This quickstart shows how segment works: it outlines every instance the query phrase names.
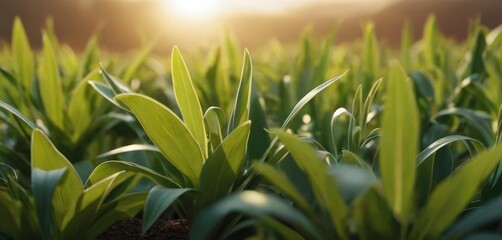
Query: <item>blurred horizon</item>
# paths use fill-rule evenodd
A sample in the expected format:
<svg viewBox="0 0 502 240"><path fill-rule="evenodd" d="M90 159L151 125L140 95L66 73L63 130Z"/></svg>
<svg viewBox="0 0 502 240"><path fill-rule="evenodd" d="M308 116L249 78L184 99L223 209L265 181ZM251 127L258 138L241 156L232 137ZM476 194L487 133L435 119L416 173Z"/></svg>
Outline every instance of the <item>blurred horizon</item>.
<svg viewBox="0 0 502 240"><path fill-rule="evenodd" d="M167 53L175 44L182 48L197 48L211 45L219 42L223 31L227 30L236 37L242 48L257 48L276 40L286 43L296 43L307 28L316 36L325 36L339 24L336 42L347 42L362 38L361 26L368 21L374 22L377 35L382 43L392 46L397 46L400 40L401 30L405 22L409 23L415 38L420 38L423 24L428 15L435 14L438 19L439 26L446 37L462 41L467 35L470 21L478 17L480 22L492 29L502 23L502 1L496 0L363 0L356 1L338 0L293 1L281 0L232 1L228 0L44 0L0 0L0 42L8 43L10 39L12 23L15 16L21 17L33 47L37 49L40 45L40 30L44 28L46 19L50 17L54 19L55 31L61 41L78 50L84 48L87 40L98 30L101 44L105 49L112 51L126 51L140 48L148 40L158 38L158 43L155 47L156 52Z"/></svg>

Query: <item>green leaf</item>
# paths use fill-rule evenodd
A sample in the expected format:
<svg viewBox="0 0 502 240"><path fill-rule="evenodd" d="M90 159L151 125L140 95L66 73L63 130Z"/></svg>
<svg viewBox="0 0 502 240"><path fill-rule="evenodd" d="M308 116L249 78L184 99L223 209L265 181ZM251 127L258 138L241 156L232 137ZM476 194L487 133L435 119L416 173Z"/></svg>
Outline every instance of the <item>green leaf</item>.
<svg viewBox="0 0 502 240"><path fill-rule="evenodd" d="M123 93L130 93L131 91L129 88L109 74L108 74L103 65L101 65L101 72L100 70L101 75L105 81L109 86L112 90L114 94L113 96Z"/></svg>
<svg viewBox="0 0 502 240"><path fill-rule="evenodd" d="M15 116L27 125L33 130L34 129L38 127L29 119L15 108L8 104L2 101L0 101L0 108L3 109L4 109Z"/></svg>
<svg viewBox="0 0 502 240"><path fill-rule="evenodd" d="M431 15L428 18L424 28L422 44L423 44L425 61L427 67L433 69L440 66L439 52L440 45L438 40L438 36L437 23L435 16Z"/></svg>
<svg viewBox="0 0 502 240"><path fill-rule="evenodd" d="M118 172L106 178L86 189L85 190L66 215L61 226L61 230L63 233L64 238L71 239L75 239L86 234L86 231L96 219L98 211L106 198L113 189L113 187L119 185L117 184L124 181L128 178L124 176L121 180L117 178L126 171Z"/></svg>
<svg viewBox="0 0 502 240"><path fill-rule="evenodd" d="M213 151L220 145L222 141L224 136L223 129L226 124L226 120L225 113L221 108L215 107L209 107L204 115L204 119L207 126L209 137L209 142L212 147L211 151Z"/></svg>
<svg viewBox="0 0 502 240"><path fill-rule="evenodd" d="M157 40L153 40L155 41L152 41L148 44L144 46L144 47L141 51L136 57L132 59L122 75L121 74L121 78L124 82L129 83L133 78L135 74L137 74L138 70L140 67L145 61L149 55Z"/></svg>
<svg viewBox="0 0 502 240"><path fill-rule="evenodd" d="M311 219L315 219L316 216L313 210L309 203L299 191L296 187L288 178L284 173L267 164L256 162L253 166L254 169L265 178L265 180L275 187L276 187L286 196L292 200L295 205Z"/></svg>
<svg viewBox="0 0 502 240"><path fill-rule="evenodd" d="M485 146L492 146L494 142L494 137L492 133L491 124L490 126L491 117L484 112L479 111L475 111L471 109L464 108L460 108L452 107L453 108L448 108L437 113L434 117L435 118L446 116L450 116L457 115L465 119L468 124L482 136Z"/></svg>
<svg viewBox="0 0 502 240"><path fill-rule="evenodd" d="M380 170L382 177L383 190L388 201L395 214L399 217L405 226L413 205L413 189L415 181L416 169L416 158L419 146L419 117L414 95L412 84L407 78L403 71L397 66L393 66L386 86L387 90L384 113L383 112L382 128L381 149L379 157L380 161Z"/></svg>
<svg viewBox="0 0 502 240"><path fill-rule="evenodd" d="M330 217L332 222L341 238L347 238L346 218L348 214L348 210L341 195L337 183L327 175L327 166L322 160L318 158L317 154L314 148L307 143L303 142L294 136L290 134L278 131L273 131L273 134L276 135L285 146L291 154L299 167L304 171L308 178L313 189L314 194L318 202Z"/></svg>
<svg viewBox="0 0 502 240"><path fill-rule="evenodd" d="M313 98L319 93L328 87L335 82L342 78L347 72L346 70L346 72L341 75L340 75L329 80L318 86L305 95L301 100L299 100L295 106L281 126L281 130L284 130L288 128L291 122L299 113L304 106Z"/></svg>
<svg viewBox="0 0 502 240"><path fill-rule="evenodd" d="M64 168L48 171L41 170L35 167L32 171L32 191L36 206L37 214L40 226L42 230L45 239L52 239L52 231L53 227L52 220L52 202L55 191L67 169Z"/></svg>
<svg viewBox="0 0 502 240"><path fill-rule="evenodd" d="M96 238L102 233L121 220L135 217L143 208L148 193L140 192L126 195L121 197L117 200L106 204L106 209L101 216L97 219L86 233L85 239L91 240Z"/></svg>
<svg viewBox="0 0 502 240"><path fill-rule="evenodd" d="M60 225L65 215L70 209L69 209L78 198L83 191L83 187L80 178L72 164L60 153L43 133L42 131L35 129L32 135L32 145L31 149L32 155L32 169L35 168L48 171L64 168L66 168L66 173L61 180L56 188L52 203L54 209L54 213L56 226Z"/></svg>
<svg viewBox="0 0 502 240"><path fill-rule="evenodd" d="M5 219L10 219L10 221L5 221L0 224L0 237L5 236L12 239L18 239L21 231L21 217L19 217L21 214L21 210L22 206L20 202L15 200L10 197L8 193L4 189L0 188L0 215Z"/></svg>
<svg viewBox="0 0 502 240"><path fill-rule="evenodd" d="M97 75L98 71L97 69L88 74L75 88L72 93L68 105L67 113L68 115L69 124L71 131L71 138L73 143L77 143L77 142L96 120L96 117L100 115L101 111L95 108L97 95L96 93L87 82L91 78Z"/></svg>
<svg viewBox="0 0 502 240"><path fill-rule="evenodd" d="M378 179L370 169L366 169L349 165L339 164L340 165L331 166L328 171L328 175L334 179L338 183L341 195L347 204L351 204L353 200L357 198L360 195L366 192L373 185L378 182Z"/></svg>
<svg viewBox="0 0 502 240"><path fill-rule="evenodd" d="M288 223L291 228L303 234L306 239L322 239L312 223L304 215L281 200L273 196L260 193L253 191L244 191L244 192L231 195L228 197L207 208L199 214L193 224L190 239L217 239L218 237L213 234L218 224L222 224L226 216L232 213L241 213L259 220L271 217L282 222ZM266 221L261 222L266 224Z"/></svg>
<svg viewBox="0 0 502 240"><path fill-rule="evenodd" d="M485 51L487 47L486 38L484 33L481 29L477 35L476 40L472 49L472 53L470 55L464 71L461 78L466 78L474 74L478 74L481 78L485 77L486 72L485 61Z"/></svg>
<svg viewBox="0 0 502 240"><path fill-rule="evenodd" d="M131 94L121 94L115 97L120 102L126 105L134 114L138 119L147 134L152 141L169 161L179 170L191 180L191 186L197 186L204 159L200 146L187 127L172 111L160 103L148 97L142 95L129 93Z"/></svg>
<svg viewBox="0 0 502 240"><path fill-rule="evenodd" d="M450 135L437 140L433 143L426 147L417 157L417 166L419 166L432 155L436 153L438 150L447 145L451 143L458 142L462 142L466 144L468 140L474 143L477 143L482 146L483 144L479 141L475 139L469 137L457 135Z"/></svg>
<svg viewBox="0 0 502 240"><path fill-rule="evenodd" d="M96 184L109 176L121 171L127 171L121 175L128 176L133 176L140 175L145 177L162 186L176 188L180 186L169 178L161 175L149 169L133 163L122 161L106 161L96 167L89 177L88 181L86 182L86 186L90 186Z"/></svg>
<svg viewBox="0 0 502 240"><path fill-rule="evenodd" d="M470 212L455 223L448 231L443 237L447 239L455 238L453 239L459 238L469 233L486 226L491 223L498 222L502 219L502 212L499 211L502 204L502 196L500 196L495 199Z"/></svg>
<svg viewBox="0 0 502 240"><path fill-rule="evenodd" d="M114 98L116 96L113 89L108 86L107 85L100 82L92 81L87 82L102 96L111 103L127 112L129 112L129 110L117 102Z"/></svg>
<svg viewBox="0 0 502 240"><path fill-rule="evenodd" d="M12 36L12 48L14 60L14 66L15 70L20 86L29 96L33 96L33 89L34 65L34 55L31 50L29 41L20 18L16 17L14 21L13 31Z"/></svg>
<svg viewBox="0 0 502 240"><path fill-rule="evenodd" d="M229 193L233 185L241 170L246 155L251 123L248 121L243 124L231 132L229 136L226 137L222 143L205 162L201 172L199 185L201 190L208 194L213 199L217 199Z"/></svg>
<svg viewBox="0 0 502 240"><path fill-rule="evenodd" d="M47 34L44 34L43 39L43 55L38 69L39 77L39 84L40 94L45 112L54 125L62 130L65 129L64 122L65 99L63 94L62 83L60 78L57 60L53 46Z"/></svg>
<svg viewBox="0 0 502 240"><path fill-rule="evenodd" d="M383 196L379 192L377 187L373 187L367 192L356 199L353 205L353 214L355 223L358 227L357 232L361 240L384 239L400 239L399 230L400 226L394 217L392 210Z"/></svg>
<svg viewBox="0 0 502 240"><path fill-rule="evenodd" d="M144 207L143 218L142 235L144 235L148 230L157 220L168 207L176 201L180 197L184 194L191 191L195 191L196 190L183 188L178 189L166 188L159 186L155 186L149 193Z"/></svg>
<svg viewBox="0 0 502 240"><path fill-rule="evenodd" d="M183 119L189 131L191 132L202 151L204 158L208 157L206 131L204 125L203 115L200 103L185 63L178 48L174 47L172 54L172 68L173 88L178 105L183 116Z"/></svg>
<svg viewBox="0 0 502 240"><path fill-rule="evenodd" d="M159 150L156 146L145 144L133 144L121 147L108 151L97 156L97 158L105 158L113 156L131 152L136 151L145 151L160 152Z"/></svg>
<svg viewBox="0 0 502 240"><path fill-rule="evenodd" d="M250 55L248 51L249 50L245 50L244 59L241 76L237 93L235 100L234 107L233 107L228 126L227 134L230 134L232 130L238 127L249 119L250 107L251 92L252 84L252 63Z"/></svg>
<svg viewBox="0 0 502 240"><path fill-rule="evenodd" d="M415 226L412 233L412 239L419 239L428 238L433 239L438 238L445 229L450 226L453 222L462 212L471 199L472 199L480 187L498 164L502 158L502 145L498 145L493 148L485 152L480 154L464 163L452 176L444 180L436 187L424 208L417 217Z"/></svg>

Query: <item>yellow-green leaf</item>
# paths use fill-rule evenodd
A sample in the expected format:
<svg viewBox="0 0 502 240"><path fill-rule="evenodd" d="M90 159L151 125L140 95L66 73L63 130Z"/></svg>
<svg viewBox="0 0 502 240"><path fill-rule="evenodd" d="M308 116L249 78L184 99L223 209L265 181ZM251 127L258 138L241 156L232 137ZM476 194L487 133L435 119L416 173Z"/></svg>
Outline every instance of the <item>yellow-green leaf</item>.
<svg viewBox="0 0 502 240"><path fill-rule="evenodd" d="M204 124L203 115L200 103L191 79L188 70L179 50L175 47L172 53L172 76L174 93L185 123L190 132L192 133L201 149L204 157L208 157L206 132Z"/></svg>
<svg viewBox="0 0 502 240"><path fill-rule="evenodd" d="M197 186L200 173L204 160L200 146L197 142L192 134L184 123L169 109L155 100L146 96L138 94L129 93L127 94L120 94L115 97L119 102L126 105L134 114L138 119L147 134L152 141L169 161L179 170L186 175L193 185L190 186Z"/></svg>
<svg viewBox="0 0 502 240"><path fill-rule="evenodd" d="M47 34L44 34L43 39L43 55L38 69L39 75L39 84L40 94L44 109L46 114L53 124L61 129L64 129L64 109L65 103L59 71L57 63L57 59L51 42Z"/></svg>
<svg viewBox="0 0 502 240"><path fill-rule="evenodd" d="M32 144L31 148L32 156L32 169L37 168L42 170L49 171L64 168L68 169L64 175L56 188L52 202L56 224L59 225L70 208L78 198L83 191L83 186L80 178L72 164L61 154L44 134L41 130L35 129L32 134Z"/></svg>
<svg viewBox="0 0 502 240"><path fill-rule="evenodd" d="M380 168L382 179L384 193L392 209L396 215L400 217L404 224L407 222L410 211L413 204L413 190L416 172L416 157L418 153L419 141L419 116L411 83L398 65L393 65L392 69L386 85L387 89L386 94L385 108L383 113L382 132L380 158Z"/></svg>

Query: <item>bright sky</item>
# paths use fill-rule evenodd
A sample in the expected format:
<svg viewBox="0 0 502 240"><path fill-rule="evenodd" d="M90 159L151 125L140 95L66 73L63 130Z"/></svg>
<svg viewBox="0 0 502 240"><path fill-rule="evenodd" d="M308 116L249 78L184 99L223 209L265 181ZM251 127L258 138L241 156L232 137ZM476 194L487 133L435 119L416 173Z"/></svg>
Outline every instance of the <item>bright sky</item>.
<svg viewBox="0 0 502 240"><path fill-rule="evenodd" d="M342 2L359 2L363 3L372 2L382 2L386 0L303 0L159 0L171 14L174 14L181 17L192 18L200 18L198 19L210 18L222 14L234 12L249 12L272 13L278 13L285 12L286 10L310 3L335 1Z"/></svg>

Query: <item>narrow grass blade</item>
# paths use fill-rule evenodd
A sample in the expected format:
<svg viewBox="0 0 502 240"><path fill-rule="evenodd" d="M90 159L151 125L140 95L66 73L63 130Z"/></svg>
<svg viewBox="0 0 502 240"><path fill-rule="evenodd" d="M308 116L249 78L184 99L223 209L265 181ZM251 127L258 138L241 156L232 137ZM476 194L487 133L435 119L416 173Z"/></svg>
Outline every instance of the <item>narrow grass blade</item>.
<svg viewBox="0 0 502 240"><path fill-rule="evenodd" d="M229 121L227 134L230 134L231 131L236 128L249 119L250 105L251 92L252 84L252 63L250 55L247 49L244 54L244 59L240 81L233 109Z"/></svg>
<svg viewBox="0 0 502 240"><path fill-rule="evenodd" d="M189 178L193 186L197 186L204 159L200 146L187 127L172 111L160 103L148 97L142 95L129 93L131 94L123 94L116 96L117 101L127 106L134 114L138 119L144 130L152 141L172 164L185 175Z"/></svg>
<svg viewBox="0 0 502 240"><path fill-rule="evenodd" d="M207 158L208 154L206 133L201 106L187 68L185 63L178 48L174 47L172 54L172 69L173 87L177 103L183 116L183 119L187 127L194 137L200 148L204 157Z"/></svg>
<svg viewBox="0 0 502 240"><path fill-rule="evenodd" d="M419 146L419 117L412 85L402 70L396 64L391 71L387 84L385 106L382 123L382 136L380 145L381 149L379 157L380 161L380 170L382 177L383 190L390 206L405 226L413 205L413 189L415 181L416 169L416 158Z"/></svg>
<svg viewBox="0 0 502 240"><path fill-rule="evenodd" d="M417 166L419 166L429 157L434 154L440 149L445 146L451 143L458 142L463 142L467 145L467 141L472 141L470 142L476 143L482 146L484 145L479 141L475 139L466 136L454 135L450 135L437 140L433 143L426 147L417 157Z"/></svg>
<svg viewBox="0 0 502 240"><path fill-rule="evenodd" d="M281 130L284 130L288 128L291 122L299 113L304 106L313 98L322 91L343 77L347 72L346 70L346 72L341 75L340 75L329 80L318 86L305 95L295 106L281 126Z"/></svg>
<svg viewBox="0 0 502 240"><path fill-rule="evenodd" d="M483 142L484 146L492 146L494 143L494 138L491 127L490 122L491 117L484 112L475 111L471 109L463 108L458 108L454 107L452 108L448 108L437 113L434 117L435 118L446 116L452 116L457 115L461 117L481 135Z"/></svg>
<svg viewBox="0 0 502 240"><path fill-rule="evenodd" d="M2 101L0 101L0 108L5 110L12 114L23 122L27 125L33 130L33 129L37 128L35 124L36 123L34 123L20 112L15 108L8 104Z"/></svg>

